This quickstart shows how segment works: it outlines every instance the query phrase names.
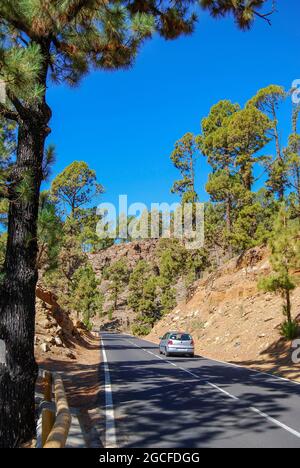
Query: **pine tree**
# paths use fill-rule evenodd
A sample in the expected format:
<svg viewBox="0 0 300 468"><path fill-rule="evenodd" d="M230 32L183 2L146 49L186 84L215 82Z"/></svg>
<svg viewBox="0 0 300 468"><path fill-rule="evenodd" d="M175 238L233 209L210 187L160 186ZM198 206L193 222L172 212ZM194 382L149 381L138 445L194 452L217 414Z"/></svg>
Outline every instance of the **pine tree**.
<svg viewBox="0 0 300 468"><path fill-rule="evenodd" d="M13 165L14 159L14 155L16 147L16 124L13 122L6 121L0 116L0 223L7 227L8 205L8 192L10 173Z"/></svg>
<svg viewBox="0 0 300 468"><path fill-rule="evenodd" d="M232 229L232 213L233 195L231 191L232 186L235 163L234 155L231 150L229 143L229 130L228 126L231 116L239 111L241 106L234 104L227 100L223 100L212 107L208 116L202 120L202 135L199 141L200 148L202 152L207 158L209 163L212 167L215 175L211 176L207 189L215 201L224 202L226 207L226 227L229 234ZM220 177L222 173L222 184L223 188L220 194L217 193L221 181Z"/></svg>
<svg viewBox="0 0 300 468"><path fill-rule="evenodd" d="M108 237L104 238L98 235L97 230L98 223L101 219L101 215L97 214L97 207L90 208L81 208L76 210L76 218L79 224L79 228L80 232L78 234L82 247L85 252L93 253L93 254L106 249L114 245L114 239Z"/></svg>
<svg viewBox="0 0 300 468"><path fill-rule="evenodd" d="M238 111L229 119L228 126L228 144L230 149L235 155L235 165L239 170L244 184L245 190L251 191L253 183L253 167L255 163L265 161L265 156L259 153L267 144L269 141L267 134L272 127L272 123L268 117L264 115L261 111L252 106L250 106L245 109Z"/></svg>
<svg viewBox="0 0 300 468"><path fill-rule="evenodd" d="M196 142L196 138L192 133L188 133L175 143L175 148L171 155L171 159L176 169L178 169L182 175L182 179L175 182L172 188L172 193L178 193L181 197L182 203L196 203L198 199L195 186L195 175L196 163L198 155L198 147Z"/></svg>
<svg viewBox="0 0 300 468"><path fill-rule="evenodd" d="M236 216L236 212L241 205L241 201L245 199L245 192L240 175L239 174L231 173L223 169L210 174L208 182L206 186L206 190L209 194L213 202L221 203L225 202L226 206L226 226L224 226L222 236L231 254L231 244L227 242L230 238L233 230L232 227Z"/></svg>
<svg viewBox="0 0 300 468"><path fill-rule="evenodd" d="M143 289L146 282L151 275L151 268L147 262L143 260L140 260L133 271L130 276L129 287L128 306L135 312L140 311L140 307L141 301L143 297Z"/></svg>
<svg viewBox="0 0 300 468"><path fill-rule="evenodd" d="M71 304L72 308L77 314L78 318L82 318L85 325L90 331L92 328L92 319L97 315L101 315L103 306L103 296L98 288L99 284L94 271L91 265L87 263L87 265L78 269L72 277L71 298Z"/></svg>
<svg viewBox="0 0 300 468"><path fill-rule="evenodd" d="M38 248L37 267L40 271L42 269L44 274L52 269L57 267L58 261L59 251L62 247L63 229L63 224L56 211L56 208L49 198L49 192L42 192L40 199L40 205L38 221Z"/></svg>
<svg viewBox="0 0 300 468"><path fill-rule="evenodd" d="M87 260L87 254L83 251L80 236L80 224L78 220L70 216L65 220L63 228L63 233L62 244L59 253L58 264L59 262L59 268L64 278L64 280L70 283L72 282L72 278L75 272L80 268L86 264Z"/></svg>
<svg viewBox="0 0 300 468"><path fill-rule="evenodd" d="M287 164L285 154L282 149L280 139L278 123L278 112L280 104L284 101L287 95L283 87L276 85L269 85L269 86L258 91L256 95L248 102L247 107L254 106L266 114L271 120L273 124L269 131L271 138L275 141L276 153L276 157L268 167L269 176L268 185L272 190L273 192L278 194L280 200L282 201L287 187Z"/></svg>
<svg viewBox="0 0 300 468"><path fill-rule="evenodd" d="M162 305L163 313L168 313L176 306L176 293L174 286L179 278L182 277L185 279L185 286L187 291L191 285L199 276L202 271L207 267L208 263L207 253L204 249L196 251L188 250L178 239L162 239L159 244L157 250L157 258L160 272L158 280L158 284L161 290L160 299Z"/></svg>
<svg viewBox="0 0 300 468"><path fill-rule="evenodd" d="M0 279L3 272L3 270L2 272L5 257L5 253L7 240L7 235L6 233L2 233L0 236Z"/></svg>
<svg viewBox="0 0 300 468"><path fill-rule="evenodd" d="M205 205L205 248L211 253L210 257L215 259L211 262L217 267L220 266L221 258L228 247L228 242L226 236L227 228L226 230L225 209L225 203L217 203L207 202Z"/></svg>
<svg viewBox="0 0 300 468"><path fill-rule="evenodd" d="M245 246L254 241L250 237L255 224L251 227L251 217L255 215L255 208L258 202L254 201L254 197L251 192L254 179L253 172L254 165L259 162L264 163L266 157L259 152L269 141L268 133L272 127L272 121L253 105L241 110L240 106L224 100L213 106L208 117L202 120L202 134L199 140L201 150L206 157L213 170L209 177L206 189L214 203L224 203L226 226L218 236L221 240L218 247L225 245L230 257L236 248L243 250ZM210 232L216 232L215 228L210 225ZM216 249L217 263L219 255ZM206 232L208 224L206 221Z"/></svg>
<svg viewBox="0 0 300 468"><path fill-rule="evenodd" d="M139 319L143 322L153 326L156 320L160 319L160 311L158 306L157 297L157 278L151 275L145 282L143 286L142 293L143 291L142 297L140 301L138 310L140 314Z"/></svg>
<svg viewBox="0 0 300 468"><path fill-rule="evenodd" d="M300 269L300 226L299 219L290 220L290 214L286 207L283 205L280 210L278 217L275 223L272 237L270 242L271 252L271 257L270 259L273 271L271 275L261 280L259 284L260 288L265 291L277 293L281 294L284 300L283 313L286 318L286 322L282 325L282 330L286 337L290 339L294 338L297 332L297 324L293 321L292 312L292 305L291 294L298 282L298 278L295 272Z"/></svg>
<svg viewBox="0 0 300 468"><path fill-rule="evenodd" d="M104 190L101 184L97 183L95 171L89 168L86 162L82 161L75 161L70 165L60 174L56 177L51 186L51 195L53 200L57 203L68 206L71 211L71 215L75 218L76 211L84 205L89 203L98 195L102 194Z"/></svg>
<svg viewBox="0 0 300 468"><path fill-rule="evenodd" d="M300 217L300 135L297 128L298 121L300 109L298 106L293 109L292 126L292 133L289 138L288 146L286 150L286 155L288 162L289 181L289 185L292 189L293 193L291 197L294 208L298 216Z"/></svg>
<svg viewBox="0 0 300 468"><path fill-rule="evenodd" d="M208 10L209 10L214 17L223 17L229 14L233 15L237 24L238 24L241 29L249 29L253 23L256 17L258 17L264 20L269 24L271 24L271 16L276 10L276 1L273 1L272 10L261 11L265 5L268 6L268 0L256 0L252 1L238 0L201 0L201 5Z"/></svg>
<svg viewBox="0 0 300 468"><path fill-rule="evenodd" d="M120 259L107 268L105 272L104 277L106 279L110 282L109 287L110 294L110 298L113 303L113 310L116 311L118 306L119 296L125 289L129 282L130 276L130 272L126 263L125 259Z"/></svg>
<svg viewBox="0 0 300 468"><path fill-rule="evenodd" d="M252 248L259 245L266 245L271 235L275 217L278 211L277 204L272 195L266 189L262 189L257 193L247 192L240 201L240 205L237 209L232 232L230 236L228 236L228 240L234 248L234 252L238 254L242 254L248 249Z"/></svg>
<svg viewBox="0 0 300 468"><path fill-rule="evenodd" d="M142 336L149 334L156 321L161 318L161 307L158 299L158 295L157 291L158 287L158 280L156 276L151 275L144 281L142 287L140 296L138 299L138 306L136 310L138 314L133 324L132 329L133 334Z"/></svg>

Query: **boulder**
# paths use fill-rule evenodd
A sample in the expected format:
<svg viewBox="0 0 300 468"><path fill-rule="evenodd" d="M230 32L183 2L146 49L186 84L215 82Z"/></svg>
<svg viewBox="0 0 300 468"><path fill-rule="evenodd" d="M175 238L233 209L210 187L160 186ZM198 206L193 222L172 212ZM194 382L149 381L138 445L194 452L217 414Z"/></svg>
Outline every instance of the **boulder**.
<svg viewBox="0 0 300 468"><path fill-rule="evenodd" d="M62 347L63 345L63 343L60 337L56 336L54 340L54 343L57 345L55 346Z"/></svg>
<svg viewBox="0 0 300 468"><path fill-rule="evenodd" d="M42 343L40 347L42 351L42 352L46 353L50 351L50 348L49 343L43 342L45 343Z"/></svg>

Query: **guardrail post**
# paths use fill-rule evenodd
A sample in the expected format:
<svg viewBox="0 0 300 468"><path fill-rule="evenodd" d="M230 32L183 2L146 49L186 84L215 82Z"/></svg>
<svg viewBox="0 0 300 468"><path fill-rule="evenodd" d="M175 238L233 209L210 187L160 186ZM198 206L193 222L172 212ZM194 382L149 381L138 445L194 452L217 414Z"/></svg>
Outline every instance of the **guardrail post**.
<svg viewBox="0 0 300 468"><path fill-rule="evenodd" d="M55 413L51 410L46 408L42 410L42 447L43 449L51 432L53 428L55 421Z"/></svg>
<svg viewBox="0 0 300 468"><path fill-rule="evenodd" d="M48 402L52 402L52 375L50 372L46 371L44 377L44 400Z"/></svg>
<svg viewBox="0 0 300 468"><path fill-rule="evenodd" d="M44 446L44 448L64 448L66 444L67 439L72 420L70 410L68 404L64 387L62 379L58 374L54 374L53 378L55 399L56 403L56 416L54 425L50 433Z"/></svg>

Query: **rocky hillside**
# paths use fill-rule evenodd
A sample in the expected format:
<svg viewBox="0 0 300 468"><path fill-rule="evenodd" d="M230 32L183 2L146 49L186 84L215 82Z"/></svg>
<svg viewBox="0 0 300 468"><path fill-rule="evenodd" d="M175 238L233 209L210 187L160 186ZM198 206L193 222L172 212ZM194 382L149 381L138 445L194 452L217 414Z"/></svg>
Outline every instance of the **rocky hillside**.
<svg viewBox="0 0 300 468"><path fill-rule="evenodd" d="M45 290L42 286L38 286L36 292L36 324L35 347L35 352L37 360L48 358L58 358L62 360L75 360L77 355L77 351L84 343L89 334L81 322L75 322L69 313L63 310L57 302L56 296L49 291Z"/></svg>
<svg viewBox="0 0 300 468"><path fill-rule="evenodd" d="M154 274L159 274L159 267L157 261L157 251L159 240L149 240L138 241L130 243L126 243L113 246L96 254L90 254L89 259L98 278L101 282L101 289L104 295L105 300L104 307L104 311L107 312L112 304L109 299L108 288L109 282L103 278L103 270L121 259L125 259L128 267L130 271L134 270L139 261L143 260L152 265ZM125 289L120 298L119 308L114 314L113 322L109 322L107 316L100 321L100 325L117 330L130 330L130 326L136 316L127 306L126 302L128 295L128 289ZM186 295L186 291L183 280L179 279L176 286L177 303L181 302Z"/></svg>
<svg viewBox="0 0 300 468"><path fill-rule="evenodd" d="M148 338L157 342L162 334L168 330L186 330L192 332L194 336L198 354L212 358L280 373L292 378L300 380L300 364L296 365L291 362L291 345L280 338L279 326L283 319L281 297L260 292L257 287L258 278L270 272L267 249L257 248L249 251L245 256L234 259L198 283L195 294L188 303L182 303L171 313L159 321ZM300 287L293 293L293 316L300 316Z"/></svg>
<svg viewBox="0 0 300 468"><path fill-rule="evenodd" d="M152 263L155 258L155 254L157 247L158 241L153 239L136 242L117 244L107 249L95 254L90 254L89 259L93 266L96 273L100 276L104 268L109 266L122 258L126 258L129 269L133 269L141 259Z"/></svg>

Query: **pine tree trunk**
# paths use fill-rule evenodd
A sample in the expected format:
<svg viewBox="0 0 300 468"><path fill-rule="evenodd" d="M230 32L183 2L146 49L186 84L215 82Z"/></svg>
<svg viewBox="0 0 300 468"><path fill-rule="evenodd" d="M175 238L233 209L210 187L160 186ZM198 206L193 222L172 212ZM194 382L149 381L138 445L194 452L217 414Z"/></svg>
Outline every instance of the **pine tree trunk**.
<svg viewBox="0 0 300 468"><path fill-rule="evenodd" d="M228 199L226 201L226 225L228 233L231 234L232 230L231 211L231 201L229 196ZM229 242L228 247L228 253L231 259L233 252L231 244Z"/></svg>
<svg viewBox="0 0 300 468"><path fill-rule="evenodd" d="M277 118L275 105L273 105L272 114L273 112L273 119L275 124L274 129L275 140L276 148L276 155L278 162L279 160L282 166L282 170L284 170L283 165L283 161L282 157L280 141L278 129ZM284 200L285 188L285 184L283 172L280 178L280 179L278 191L279 200L282 201Z"/></svg>
<svg viewBox="0 0 300 468"><path fill-rule="evenodd" d="M290 323L292 323L291 304L290 290L289 292L289 290L286 290L286 305L287 321Z"/></svg>
<svg viewBox="0 0 300 468"><path fill-rule="evenodd" d="M250 163L250 165L246 164L242 169L242 175L244 186L246 190L251 191L252 189L252 167Z"/></svg>
<svg viewBox="0 0 300 468"><path fill-rule="evenodd" d="M32 438L35 433L35 384L38 370L34 355L35 313L35 293L38 276L36 265L38 251L37 238L37 224L40 186L42 178L42 168L45 140L49 131L47 124L50 118L50 111L47 105L44 103L28 111L26 117L22 118L19 128L17 158L17 162L12 175L9 198L10 200L7 250L0 292L0 338L6 343L6 364L0 366L0 447L16 447Z"/></svg>

